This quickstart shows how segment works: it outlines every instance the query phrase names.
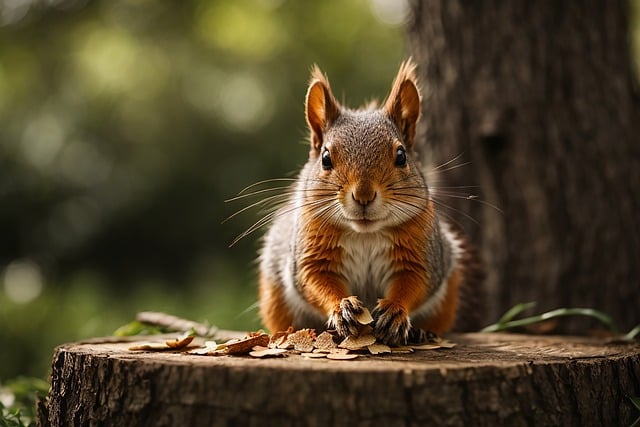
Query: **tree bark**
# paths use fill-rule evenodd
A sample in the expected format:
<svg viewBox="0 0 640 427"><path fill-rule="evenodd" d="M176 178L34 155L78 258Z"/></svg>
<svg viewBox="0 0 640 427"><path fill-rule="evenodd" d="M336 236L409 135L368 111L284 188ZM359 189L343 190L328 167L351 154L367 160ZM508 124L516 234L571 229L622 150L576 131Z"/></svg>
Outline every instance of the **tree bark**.
<svg viewBox="0 0 640 427"><path fill-rule="evenodd" d="M423 91L423 116L418 132L427 164L440 165L461 155L432 178L438 200L452 208L444 211L462 225L478 246L487 269L488 312L492 321L514 304L535 300L541 310L563 307L593 307L611 314L622 329L640 323L640 108L630 58L628 0L595 0L579 2L549 0L513 1L413 0L408 33L410 51L418 65ZM446 197L447 187L478 185L478 190L455 189L463 199ZM481 199L500 208L502 212L464 197L475 192Z"/></svg>
<svg viewBox="0 0 640 427"><path fill-rule="evenodd" d="M479 426L510 425L630 425L640 414L626 396L640 396L640 344L606 344L601 340L572 337L545 337L503 334L463 334L450 337L458 347L396 355L364 356L351 361L311 360L299 355L278 359L257 359L229 356L200 356L177 352L157 353L128 351L129 343L74 343L59 347L54 356L50 397L39 413L38 426L138 426L311 425L353 426L474 425Z"/></svg>

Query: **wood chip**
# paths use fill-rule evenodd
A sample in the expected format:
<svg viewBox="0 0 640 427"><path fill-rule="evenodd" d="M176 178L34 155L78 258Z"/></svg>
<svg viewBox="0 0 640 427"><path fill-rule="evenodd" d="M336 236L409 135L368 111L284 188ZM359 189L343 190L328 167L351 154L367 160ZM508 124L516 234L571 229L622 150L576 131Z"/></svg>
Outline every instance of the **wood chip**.
<svg viewBox="0 0 640 427"><path fill-rule="evenodd" d="M199 348L193 349L188 352L189 354L198 355L210 355L210 353L216 352L215 348L203 347Z"/></svg>
<svg viewBox="0 0 640 427"><path fill-rule="evenodd" d="M188 331L173 339L162 342L157 341L141 342L128 348L131 351L161 351L181 349L189 345L193 340L196 334L192 331Z"/></svg>
<svg viewBox="0 0 640 427"><path fill-rule="evenodd" d="M204 347L193 349L188 352L189 354L200 355L209 355L217 350L218 344L214 341L205 341L204 346Z"/></svg>
<svg viewBox="0 0 640 427"><path fill-rule="evenodd" d="M359 328L359 334L346 337L338 345L334 340L337 335L335 331L325 331L316 336L315 329L302 329L295 332L291 326L285 331L280 331L271 336L261 331L250 333L243 338L235 338L219 344L214 341L206 341L203 347L191 349L188 354L217 356L224 355L248 355L257 358L286 356L290 351L299 352L304 358L317 359L327 358L337 360L352 360L359 356L355 353L376 355L392 353L411 353L415 350L432 350L442 348L454 348L456 344L436 337L433 341L422 344L393 347L377 342L372 333L370 314L366 309L357 319L360 324ZM188 346L195 337L193 331L185 333L174 339L163 342L155 341L134 343L128 350L135 351L163 351L180 349Z"/></svg>
<svg viewBox="0 0 640 427"><path fill-rule="evenodd" d="M390 348L392 353L396 353L400 354L405 353L413 353L414 351L412 347L405 346L401 346L399 347L392 347Z"/></svg>
<svg viewBox="0 0 640 427"><path fill-rule="evenodd" d="M376 339L373 335L367 334L368 335L350 336L346 337L337 347L344 348L351 350L360 350L366 348L366 347L375 343Z"/></svg>
<svg viewBox="0 0 640 427"><path fill-rule="evenodd" d="M287 342L289 345L293 345L294 350L302 352L312 352L314 348L314 341L316 338L315 330L311 329L301 329L287 336Z"/></svg>
<svg viewBox="0 0 640 427"><path fill-rule="evenodd" d="M278 331L273 334L270 339L268 347L273 348L286 348L285 342L286 343L287 336L295 331L291 325L287 330L283 331Z"/></svg>
<svg viewBox="0 0 640 427"><path fill-rule="evenodd" d="M379 343L373 343L375 344L368 345L367 348L369 352L373 355L375 355L387 353L391 353L391 348L387 345Z"/></svg>
<svg viewBox="0 0 640 427"><path fill-rule="evenodd" d="M435 343L431 344L410 345L411 348L415 350L430 350L442 348L443 347L439 344Z"/></svg>
<svg viewBox="0 0 640 427"><path fill-rule="evenodd" d="M240 340L232 340L228 342L223 344L224 348L222 350L227 354L244 354L248 353L256 346L268 346L269 342L269 336L264 333L259 334L253 334L244 338Z"/></svg>
<svg viewBox="0 0 640 427"><path fill-rule="evenodd" d="M329 359L336 360L350 360L358 358L359 356L358 354L348 353L330 353L325 356Z"/></svg>
<svg viewBox="0 0 640 427"><path fill-rule="evenodd" d="M369 310L365 307L362 312L355 316L355 319L362 325L367 325L373 322L373 318Z"/></svg>
<svg viewBox="0 0 640 427"><path fill-rule="evenodd" d="M131 351L160 351L171 350L172 348L167 346L165 342L141 342L127 348Z"/></svg>
<svg viewBox="0 0 640 427"><path fill-rule="evenodd" d="M324 331L316 337L314 344L314 348L321 350L329 350L337 347L337 342L336 344L333 338L333 335L328 332Z"/></svg>
<svg viewBox="0 0 640 427"><path fill-rule="evenodd" d="M315 359L326 358L328 353L312 352L310 353L301 353L302 356L308 358Z"/></svg>
<svg viewBox="0 0 640 427"><path fill-rule="evenodd" d="M293 349L294 345L289 343L287 340L287 336L282 336L274 342L273 347L270 342L270 347L273 348L289 349Z"/></svg>
<svg viewBox="0 0 640 427"><path fill-rule="evenodd" d="M273 357L279 357L284 356L287 350L283 349L273 348L263 348L259 350L254 350L248 353L250 356L258 358Z"/></svg>
<svg viewBox="0 0 640 427"><path fill-rule="evenodd" d="M194 332L188 331L173 340L168 340L165 342L166 346L173 349L177 349L185 347L190 344L193 340L195 336Z"/></svg>
<svg viewBox="0 0 640 427"><path fill-rule="evenodd" d="M457 346L457 344L447 340L443 340L439 342L440 347L442 348L446 348L448 349L453 348Z"/></svg>

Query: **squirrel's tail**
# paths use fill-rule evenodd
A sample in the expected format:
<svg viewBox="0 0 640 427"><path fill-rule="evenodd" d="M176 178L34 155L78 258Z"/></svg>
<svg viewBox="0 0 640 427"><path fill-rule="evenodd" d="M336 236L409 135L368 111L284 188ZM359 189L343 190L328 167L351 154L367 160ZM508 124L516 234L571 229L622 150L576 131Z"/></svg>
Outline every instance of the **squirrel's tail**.
<svg viewBox="0 0 640 427"><path fill-rule="evenodd" d="M480 330L486 323L486 300L485 279L486 275L481 262L478 252L475 247L471 244L463 233L458 232L458 236L461 242L462 254L461 264L463 275L463 279L459 287L459 300L456 321L453 330L457 332L471 332Z"/></svg>

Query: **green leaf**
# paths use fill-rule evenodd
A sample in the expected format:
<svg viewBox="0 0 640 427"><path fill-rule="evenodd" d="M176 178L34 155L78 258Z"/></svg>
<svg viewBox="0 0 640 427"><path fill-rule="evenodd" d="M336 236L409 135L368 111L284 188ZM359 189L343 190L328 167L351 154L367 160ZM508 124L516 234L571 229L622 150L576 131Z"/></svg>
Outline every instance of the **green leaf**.
<svg viewBox="0 0 640 427"><path fill-rule="evenodd" d="M640 397L636 397L628 396L627 394L627 397L636 408L637 409L640 411Z"/></svg>
<svg viewBox="0 0 640 427"><path fill-rule="evenodd" d="M11 398L12 402L10 406L4 406L0 401L0 427L29 427L34 425L36 403L37 399L46 396L49 390L49 383L40 378L26 377L18 377L7 381L0 386L0 393L5 394Z"/></svg>
<svg viewBox="0 0 640 427"><path fill-rule="evenodd" d="M506 323L510 321L524 311L534 307L536 304L536 302L529 302L527 303L521 303L514 306L510 309L499 319L497 323L500 324Z"/></svg>
<svg viewBox="0 0 640 427"><path fill-rule="evenodd" d="M559 308L542 314L521 319L501 323L501 322L488 326L481 330L481 332L493 332L507 330L513 328L534 324L543 321L560 317L579 315L595 318L615 334L617 334L617 330L613 324L611 317L600 311L589 308ZM510 313L508 312L503 317Z"/></svg>
<svg viewBox="0 0 640 427"><path fill-rule="evenodd" d="M616 329L610 316L598 310L587 308L561 308L559 309L553 310L540 315L543 321L544 320L550 319L558 317L578 315L590 317L597 319L599 321L610 330L616 334Z"/></svg>
<svg viewBox="0 0 640 427"><path fill-rule="evenodd" d="M149 335L160 334L168 332L168 330L164 328L156 326L151 326L147 324L135 320L118 328L114 333L115 336L126 336L145 335Z"/></svg>
<svg viewBox="0 0 640 427"><path fill-rule="evenodd" d="M23 416L19 408L6 408L0 401L0 427L30 427L35 424L28 418Z"/></svg>
<svg viewBox="0 0 640 427"><path fill-rule="evenodd" d="M628 396L627 394L627 397L635 407L637 409L640 411L640 397L636 397ZM630 427L636 427L640 426L640 417L638 417L631 425Z"/></svg>
<svg viewBox="0 0 640 427"><path fill-rule="evenodd" d="M640 333L640 324L636 326L626 334L623 338L624 340L631 341L635 339Z"/></svg>

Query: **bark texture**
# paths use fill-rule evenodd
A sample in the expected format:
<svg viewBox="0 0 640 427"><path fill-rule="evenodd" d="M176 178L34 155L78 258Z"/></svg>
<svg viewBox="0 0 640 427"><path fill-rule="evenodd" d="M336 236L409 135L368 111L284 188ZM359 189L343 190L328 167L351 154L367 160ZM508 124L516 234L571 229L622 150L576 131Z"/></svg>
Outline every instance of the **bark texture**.
<svg viewBox="0 0 640 427"><path fill-rule="evenodd" d="M465 334L451 336L457 348L415 352L411 354L363 357L353 361L311 360L295 355L280 359L257 359L227 356L198 356L181 353L145 353L128 351L129 343L77 343L60 346L54 356L50 399L40 408L39 426L191 426L272 425L345 426L376 425L386 426L443 425L459 426L592 425L630 425L640 414L626 396L640 396L640 344L616 345L588 338L548 337L502 334Z"/></svg>
<svg viewBox="0 0 640 427"><path fill-rule="evenodd" d="M628 0L593 0L578 2L549 0L513 1L413 0L408 33L410 51L418 65L423 91L423 115L418 133L428 165L436 166L461 156L430 177L441 202L453 208L447 211L473 238L487 267L489 312L491 322L515 303L537 301L539 309L586 306L600 309L612 315L620 328L630 328L640 322L640 107L630 59ZM478 193L480 198L500 208L503 213L463 196ZM448 191L457 192L463 199L446 197ZM476 189L451 188L470 185L480 187Z"/></svg>

